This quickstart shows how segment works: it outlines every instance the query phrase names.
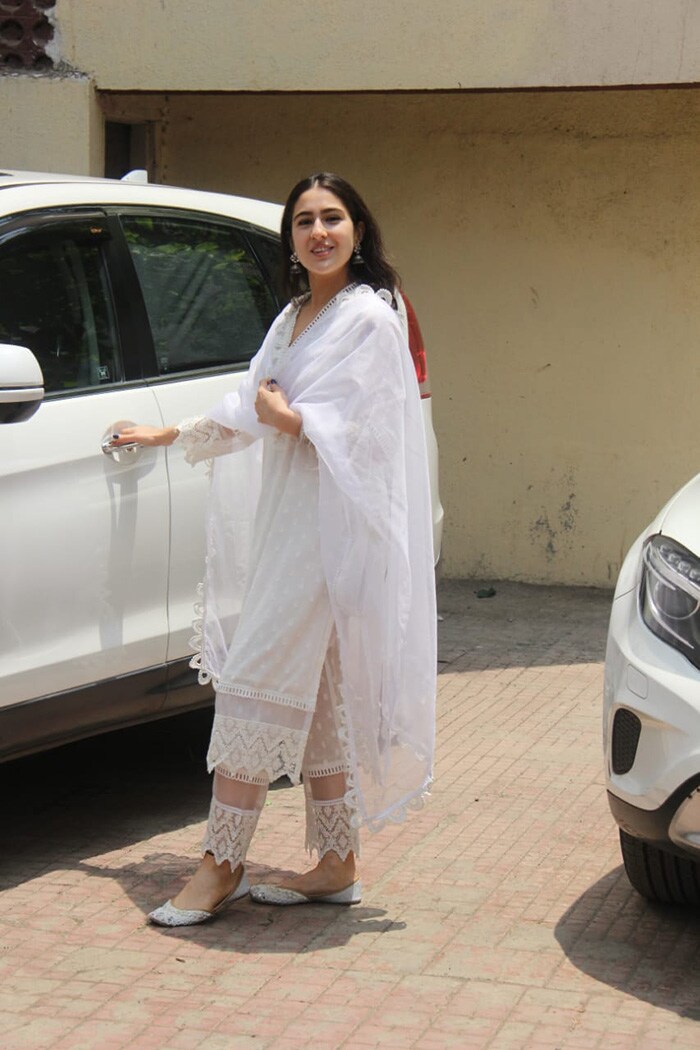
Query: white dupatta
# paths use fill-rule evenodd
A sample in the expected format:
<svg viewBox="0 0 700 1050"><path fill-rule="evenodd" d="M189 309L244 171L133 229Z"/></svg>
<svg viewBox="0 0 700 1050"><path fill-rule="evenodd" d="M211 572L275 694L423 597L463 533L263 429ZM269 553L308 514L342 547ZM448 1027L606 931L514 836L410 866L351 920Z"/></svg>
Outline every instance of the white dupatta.
<svg viewBox="0 0 700 1050"><path fill-rule="evenodd" d="M238 433L233 449L241 452L215 460L208 517L208 549L200 671L216 680L231 641L245 581L259 482L258 439L270 430L256 419L254 401L260 378L272 375L288 395L290 406L303 417L303 435L314 445L319 461L319 526L322 561L339 646L345 719L342 741L351 764L346 795L359 823L375 829L387 820L401 820L410 805L419 805L431 782L434 745L436 669L436 619L430 494L424 428L415 373L401 325L385 294L362 285L344 293L282 354L280 340L288 330L290 306L277 318L236 394L227 395L207 416Z"/></svg>

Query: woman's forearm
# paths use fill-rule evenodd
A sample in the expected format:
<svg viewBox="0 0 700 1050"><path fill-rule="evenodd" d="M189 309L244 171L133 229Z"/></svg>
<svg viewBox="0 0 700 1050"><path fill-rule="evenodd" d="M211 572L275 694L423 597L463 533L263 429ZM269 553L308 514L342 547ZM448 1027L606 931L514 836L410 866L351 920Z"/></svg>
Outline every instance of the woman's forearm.
<svg viewBox="0 0 700 1050"><path fill-rule="evenodd" d="M302 429L302 418L300 414L289 408L284 412L280 413L274 425L282 432L298 438Z"/></svg>
<svg viewBox="0 0 700 1050"><path fill-rule="evenodd" d="M172 445L179 435L179 430L178 426L157 427L146 425L136 425L123 428L119 433L113 435L111 443L113 447L119 447L126 444L137 444L149 447L168 446Z"/></svg>
<svg viewBox="0 0 700 1050"><path fill-rule="evenodd" d="M180 432L178 426L169 426L164 428L163 429L163 437L162 444L166 446L172 445L178 437Z"/></svg>

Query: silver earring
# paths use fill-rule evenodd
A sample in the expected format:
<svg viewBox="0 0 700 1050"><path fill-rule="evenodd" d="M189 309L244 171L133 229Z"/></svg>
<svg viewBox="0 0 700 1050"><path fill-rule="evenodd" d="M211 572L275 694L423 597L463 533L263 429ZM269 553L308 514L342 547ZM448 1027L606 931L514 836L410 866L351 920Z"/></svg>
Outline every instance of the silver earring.
<svg viewBox="0 0 700 1050"><path fill-rule="evenodd" d="M290 256L290 263L291 261L290 272L296 276L302 272L302 268L300 264L299 260L295 252L292 252Z"/></svg>
<svg viewBox="0 0 700 1050"><path fill-rule="evenodd" d="M360 251L360 242L358 241L355 245L352 260L353 265L364 265L364 260Z"/></svg>

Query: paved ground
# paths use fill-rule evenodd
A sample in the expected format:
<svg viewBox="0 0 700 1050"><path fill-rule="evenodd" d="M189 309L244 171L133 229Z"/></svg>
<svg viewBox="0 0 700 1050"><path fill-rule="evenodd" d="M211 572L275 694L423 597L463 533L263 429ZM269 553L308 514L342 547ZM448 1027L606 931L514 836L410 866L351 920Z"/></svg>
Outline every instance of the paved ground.
<svg viewBox="0 0 700 1050"><path fill-rule="evenodd" d="M700 1047L700 919L682 911L649 906L634 894L620 869L616 835L604 798L599 739L601 668L609 594L497 584L495 597L476 599L476 583L443 586L438 775L432 803L409 822L366 840L363 862L366 896L360 907L344 910L326 906L277 910L245 902L207 926L177 933L146 927L144 913L176 888L191 867L202 832L210 784L201 769L208 720L201 715L115 735L0 768L3 807L0 930L0 1048L207 1050L394 1047L441 1048L660 1050ZM304 867L301 790L273 791L251 857L254 878L274 862L286 870Z"/></svg>

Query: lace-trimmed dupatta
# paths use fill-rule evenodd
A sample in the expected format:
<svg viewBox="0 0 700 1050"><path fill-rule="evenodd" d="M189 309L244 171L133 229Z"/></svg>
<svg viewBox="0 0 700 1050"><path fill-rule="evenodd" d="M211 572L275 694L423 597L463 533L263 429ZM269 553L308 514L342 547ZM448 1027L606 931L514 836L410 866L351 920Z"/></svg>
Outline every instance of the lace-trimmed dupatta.
<svg viewBox="0 0 700 1050"><path fill-rule="evenodd" d="M436 620L429 481L420 399L411 358L396 314L383 297L364 285L340 296L335 305L297 339L289 353L281 356L279 342L287 328L289 306L276 321L237 393L229 395L207 415L240 434L236 444L242 448L267 432L255 415L254 402L258 382L276 361L274 375L302 417L304 434L314 444L319 462L319 523L323 564L339 645L347 736L343 742L349 755L348 799L360 823L378 827L386 820L401 820L408 805L419 804L432 779L436 669ZM215 461L209 519L209 548L201 670L215 678L224 659L244 581L257 490L249 461L254 445L241 456L224 456Z"/></svg>

